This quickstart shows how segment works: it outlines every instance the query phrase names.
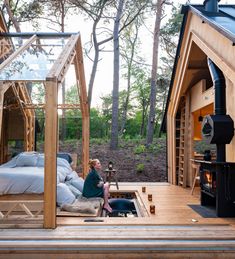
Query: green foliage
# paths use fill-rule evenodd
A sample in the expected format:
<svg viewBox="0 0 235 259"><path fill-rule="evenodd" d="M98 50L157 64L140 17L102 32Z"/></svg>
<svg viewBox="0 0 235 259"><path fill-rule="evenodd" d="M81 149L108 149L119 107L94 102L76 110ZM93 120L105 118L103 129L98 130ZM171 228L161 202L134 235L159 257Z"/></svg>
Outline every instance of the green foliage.
<svg viewBox="0 0 235 259"><path fill-rule="evenodd" d="M138 146L134 149L134 153L136 154L140 154L145 152L146 150L146 149L145 145L142 145L142 144Z"/></svg>
<svg viewBox="0 0 235 259"><path fill-rule="evenodd" d="M161 143L154 143L156 144L152 144L148 147L148 151L152 153L156 153L161 150L162 146Z"/></svg>
<svg viewBox="0 0 235 259"><path fill-rule="evenodd" d="M106 137L109 130L109 126L106 121L106 120L98 110L94 108L91 108L90 111L90 137L93 138L101 138Z"/></svg>
<svg viewBox="0 0 235 259"><path fill-rule="evenodd" d="M178 40L180 29L182 22L183 15L180 12L180 8L173 5L170 19L167 22L161 29L160 34L160 43L162 48L166 54L166 56L162 55L161 59L168 68L172 69L173 67Z"/></svg>
<svg viewBox="0 0 235 259"><path fill-rule="evenodd" d="M138 164L136 166L136 171L139 172L143 172L145 167L146 166L142 163Z"/></svg>
<svg viewBox="0 0 235 259"><path fill-rule="evenodd" d="M36 0L30 0L32 1L23 0L19 1L13 0L8 2L13 16L17 24L17 26L20 26L20 24L26 22L30 22L36 27L38 26L38 22L37 19L42 16L43 10L43 5L38 2L40 1ZM6 19L7 28L10 30L10 29L13 25L13 23L8 14L6 16L7 10L5 3L4 5L5 1L0 1L1 7L1 11L3 12Z"/></svg>
<svg viewBox="0 0 235 259"><path fill-rule="evenodd" d="M103 144L108 142L108 139L106 138L107 139L103 138L91 138L90 141L90 145L96 145Z"/></svg>

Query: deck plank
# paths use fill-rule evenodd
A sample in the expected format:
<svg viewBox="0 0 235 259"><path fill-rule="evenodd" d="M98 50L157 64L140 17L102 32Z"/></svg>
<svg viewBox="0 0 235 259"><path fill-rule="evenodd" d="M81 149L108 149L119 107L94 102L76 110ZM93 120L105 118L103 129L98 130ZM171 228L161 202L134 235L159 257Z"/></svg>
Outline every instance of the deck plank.
<svg viewBox="0 0 235 259"><path fill-rule="evenodd" d="M121 190L137 190L143 206L148 210L150 204L156 205L156 214L149 214L149 216L132 218L104 218L100 217L95 219L103 220L103 222L83 222L88 217L57 217L57 223L58 227L54 230L42 229L0 229L0 259L5 258L32 258L36 259L41 258L79 258L90 258L95 256L95 258L111 258L235 258L235 218L203 218L191 209L187 204L199 204L199 196L196 189L194 195L192 196L189 189L185 189L167 184L153 184L141 183L128 185L120 183L119 186ZM153 201L149 202L147 198L148 193L153 194ZM141 193L142 185L146 186L146 193ZM192 219L198 220L194 223Z"/></svg>

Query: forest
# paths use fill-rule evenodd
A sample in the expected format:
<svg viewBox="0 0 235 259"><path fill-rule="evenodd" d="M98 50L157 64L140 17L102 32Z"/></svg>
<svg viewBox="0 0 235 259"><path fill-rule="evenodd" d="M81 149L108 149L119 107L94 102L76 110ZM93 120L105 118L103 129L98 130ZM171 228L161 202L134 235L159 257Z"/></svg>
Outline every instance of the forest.
<svg viewBox="0 0 235 259"><path fill-rule="evenodd" d="M119 166L120 178L124 181L130 179L137 181L166 181L166 158L165 137L160 130L168 93L182 19L180 8L173 1L165 0L152 1L148 0L91 0L87 1L81 0L29 0L25 1L11 0L2 0L1 5L1 10L5 18L9 32L15 32L19 33L28 31L63 32L79 31L81 24L86 24L86 34L90 37L84 37L83 47L84 59L90 73L86 79L88 98L90 110L90 157L98 157L106 163L109 159ZM79 153L82 127L81 114L80 110L59 110L59 132L60 144L64 151ZM98 96L94 95L97 89L104 84L97 81L100 70L104 64L107 55L111 57L107 73L112 75L113 80L105 94ZM77 93L76 84L66 79L61 85L60 94L60 102L68 104L76 103ZM43 110L36 109L37 133L37 145L43 152L45 118ZM44 86L37 83L31 83L26 85L34 103L44 103ZM99 98L101 105L94 106L92 100ZM144 174L133 175L143 170Z"/></svg>
<svg viewBox="0 0 235 259"><path fill-rule="evenodd" d="M70 31L72 17L80 17L91 25L89 33L90 41L84 43L84 59L89 61L91 73L87 81L88 98L90 107L90 138L110 139L110 149L117 149L119 138L130 139L140 138L145 139L145 145L150 145L155 137L160 137L160 128L168 92L181 22L180 7L174 5L173 1L161 0L156 1L142 0L135 1L131 0L95 0L91 1L71 0L30 0L26 1L4 0L1 5L9 32L22 32L29 28L34 31L46 31L63 32ZM113 60L109 72L113 74L113 85L110 89L110 93L99 97L102 101L100 107L92 107L92 101L94 88L99 87L96 83L96 77L106 52L110 52ZM68 139L81 139L81 116L79 111L69 110L60 112L60 137L62 141ZM76 86L63 83L61 93L63 103L74 103ZM146 44L141 36L141 30L151 34L152 41L147 44L152 60L146 60L141 50ZM29 88L36 87L38 91L32 91L32 99L37 103L43 99L43 89L38 85L30 84ZM42 134L38 138L43 141L44 114L38 109L37 118Z"/></svg>

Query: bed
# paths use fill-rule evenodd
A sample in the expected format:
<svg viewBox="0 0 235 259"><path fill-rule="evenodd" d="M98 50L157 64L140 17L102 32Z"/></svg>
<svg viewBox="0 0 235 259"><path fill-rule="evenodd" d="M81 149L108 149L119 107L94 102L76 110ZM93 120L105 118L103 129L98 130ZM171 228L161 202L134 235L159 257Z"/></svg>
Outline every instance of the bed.
<svg viewBox="0 0 235 259"><path fill-rule="evenodd" d="M42 212L43 206L44 178L44 154L33 152L23 152L18 155L6 163L0 166L0 218L6 218L14 211L24 211L27 215L32 217L38 215ZM58 156L57 161L57 205L60 207L65 204L73 204L78 196L81 195L84 181L83 179L79 177L75 171L73 171L68 161Z"/></svg>

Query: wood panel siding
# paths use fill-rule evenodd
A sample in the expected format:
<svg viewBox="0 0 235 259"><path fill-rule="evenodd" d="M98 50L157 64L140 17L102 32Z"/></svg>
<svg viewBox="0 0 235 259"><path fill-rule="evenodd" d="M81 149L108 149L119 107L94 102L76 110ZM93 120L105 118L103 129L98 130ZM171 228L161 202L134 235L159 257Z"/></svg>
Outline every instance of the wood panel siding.
<svg viewBox="0 0 235 259"><path fill-rule="evenodd" d="M191 112L195 112L202 107L213 105L214 99L214 91L212 87L205 91L201 91L205 88L203 81L199 81L202 79L206 79L207 84L212 83L206 63L207 56L223 71L224 75L230 83L230 85L227 90L227 99L228 113L235 119L234 109L231 96L235 96L234 88L235 82L235 54L234 47L231 41L225 37L206 23L202 23L202 19L189 11L184 33L182 40L181 50L179 56L174 81L172 86L172 90L168 110L168 115L167 123L171 124L174 122L178 109L181 97L192 87L191 92L191 100L190 104ZM168 136L168 157L169 164L168 171L168 178L171 183L175 183L173 174L176 173L172 167L175 159L175 143L172 139L175 133L175 129L171 126L167 128ZM227 147L227 158L231 161L235 162L235 154L234 150L235 140L233 140ZM189 146L186 150L187 154L193 153ZM189 179L191 179L191 170L189 169ZM198 82L198 86L194 84Z"/></svg>

